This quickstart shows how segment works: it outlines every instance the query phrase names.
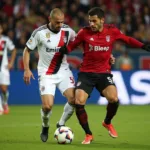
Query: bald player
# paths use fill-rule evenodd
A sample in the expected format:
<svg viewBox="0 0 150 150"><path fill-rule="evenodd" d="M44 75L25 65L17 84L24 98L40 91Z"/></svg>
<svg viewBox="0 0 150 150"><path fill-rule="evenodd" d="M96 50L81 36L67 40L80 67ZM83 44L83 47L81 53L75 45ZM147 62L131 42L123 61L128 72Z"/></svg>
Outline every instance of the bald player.
<svg viewBox="0 0 150 150"><path fill-rule="evenodd" d="M39 55L39 59L37 68L38 72L38 76L39 88L42 104L41 112L42 124L42 130L40 135L42 142L46 142L48 138L48 132L50 124L50 119L52 112L52 107L54 103L54 99L56 88L56 87L59 89L63 96L65 96L68 101L64 107L64 111L62 116L59 122L58 121L59 125L64 125L65 123L70 117L73 113L74 109L74 87L75 81L72 73L69 68L69 64L68 64L66 59L66 55L60 53L59 50L61 46L67 45L69 41L73 41L75 37L76 33L67 25L64 24L64 14L60 9L56 8L50 12L49 21L49 23L38 28L38 29L34 30L31 36L27 42L23 53L24 73L24 81L26 85L30 84L30 80L31 78L35 79L29 67L30 55L30 51L32 51L36 49L37 48Z"/></svg>

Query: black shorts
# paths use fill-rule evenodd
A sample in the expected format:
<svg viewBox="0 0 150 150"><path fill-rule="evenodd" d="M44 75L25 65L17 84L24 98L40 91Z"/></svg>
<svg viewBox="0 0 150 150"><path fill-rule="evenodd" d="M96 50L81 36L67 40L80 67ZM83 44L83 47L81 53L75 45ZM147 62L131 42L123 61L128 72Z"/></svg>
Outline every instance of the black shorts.
<svg viewBox="0 0 150 150"><path fill-rule="evenodd" d="M98 90L101 95L102 95L103 97L102 92L106 87L110 85L114 85L115 86L114 82L113 81L113 75L109 73L91 73L83 72L79 72L78 75L78 77L76 85L76 89L80 89L84 90L90 97L90 95L94 87Z"/></svg>

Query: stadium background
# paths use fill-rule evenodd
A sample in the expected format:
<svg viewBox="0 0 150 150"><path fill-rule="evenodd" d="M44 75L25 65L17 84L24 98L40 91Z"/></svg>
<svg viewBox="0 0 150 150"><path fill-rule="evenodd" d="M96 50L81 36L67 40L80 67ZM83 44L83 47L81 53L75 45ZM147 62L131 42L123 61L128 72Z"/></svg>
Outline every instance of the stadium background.
<svg viewBox="0 0 150 150"><path fill-rule="evenodd" d="M36 51L32 53L30 66L34 73L36 80L32 80L31 85L26 86L23 81L23 75L22 54L25 44L31 33L34 29L47 22L47 17L52 8L59 7L66 13L65 22L70 25L73 29L77 31L82 27L88 24L86 15L89 8L96 6L102 7L106 13L106 22L115 24L126 34L146 43L150 43L150 0L0 0L0 21L3 25L4 29L4 34L8 35L14 42L17 48L18 52L14 68L11 72L11 79L9 103L10 104L10 111L9 115L0 115L0 150L47 150L51 149L60 150L95 150L99 149L104 150L150 150L150 116L149 118L150 111L149 107L150 101L150 53L143 52L142 50L129 48L121 43L116 43L114 46L114 55L118 61L127 49L130 58L134 63L134 67L128 71L117 67L116 65L113 65L113 70L114 78L119 92L119 98L122 104L127 104L120 106L117 115L113 120L113 124L120 136L115 140L109 137L107 131L100 125L105 116L106 110L106 106L101 106L107 102L94 90L88 102L90 104L86 105L90 126L94 135L94 141L89 145L82 145L81 142L84 137L84 133L78 122L75 114L67 121L66 125L70 127L75 132L75 137L71 145L58 145L53 137L54 132L56 129L56 124L62 114L64 105L54 105L52 116L50 120L50 127L49 138L46 143L41 142L39 135L41 130L41 121L40 116L41 102L38 89L36 65L37 64L38 56ZM82 59L82 54L78 49L67 58L76 78L77 76L78 68ZM63 104L67 101L60 94L57 90L55 103L59 104ZM147 104L142 106L139 104Z"/></svg>
<svg viewBox="0 0 150 150"><path fill-rule="evenodd" d="M10 90L9 104L39 104L41 103L39 95L37 79L36 64L37 66L38 56L37 51L31 52L31 57L30 66L33 71L35 75L36 79L31 81L31 85L27 86L23 83L23 72L22 53L26 42L33 30L42 25L47 23L47 17L51 9L58 7L62 9L65 13L65 23L71 26L76 32L82 27L88 25L87 12L91 7L95 6L99 6L105 11L106 15L105 23L112 23L116 25L123 32L127 35L132 36L137 39L145 43L150 43L150 0L82 0L15 0L0 0L0 21L4 28L4 34L9 36L15 44L18 52L14 67L11 71L11 84L9 88ZM123 55L128 50L128 55L132 60L134 64L133 68L126 71L116 67L116 65L112 66L114 72L114 78L119 90L119 95L122 104L150 104L150 96L148 90L150 87L150 54L139 49L130 48L122 43L118 42L114 44L114 49L113 53L116 58ZM76 78L78 69L82 60L82 54L80 50L76 50L68 56L68 61ZM99 96L95 89L87 103L105 104L105 100ZM60 104L64 104L66 101L64 97L62 97L59 91L57 91L56 96L55 103Z"/></svg>

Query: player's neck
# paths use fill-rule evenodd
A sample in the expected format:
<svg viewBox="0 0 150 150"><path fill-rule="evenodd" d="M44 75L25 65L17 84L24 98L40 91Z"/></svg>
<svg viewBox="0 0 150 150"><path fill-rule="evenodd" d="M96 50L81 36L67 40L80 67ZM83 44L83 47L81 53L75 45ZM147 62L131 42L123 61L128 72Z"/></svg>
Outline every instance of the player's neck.
<svg viewBox="0 0 150 150"><path fill-rule="evenodd" d="M99 32L102 32L104 28L105 27L101 27L99 30Z"/></svg>
<svg viewBox="0 0 150 150"><path fill-rule="evenodd" d="M51 24L49 24L51 23L47 24L48 29L52 32L57 34L59 31L57 31L53 30Z"/></svg>

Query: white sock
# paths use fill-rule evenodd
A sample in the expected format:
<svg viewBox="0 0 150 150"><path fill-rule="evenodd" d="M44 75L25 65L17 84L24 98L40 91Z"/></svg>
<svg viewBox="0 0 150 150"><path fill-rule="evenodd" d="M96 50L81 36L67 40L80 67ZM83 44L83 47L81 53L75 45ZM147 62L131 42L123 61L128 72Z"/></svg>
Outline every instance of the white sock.
<svg viewBox="0 0 150 150"><path fill-rule="evenodd" d="M41 113L42 125L44 127L49 127L49 122L52 111L46 112L46 113L42 110L44 109L41 109Z"/></svg>
<svg viewBox="0 0 150 150"><path fill-rule="evenodd" d="M64 111L59 121L59 125L65 125L66 121L73 115L74 109L74 105L72 105L67 102L64 107Z"/></svg>
<svg viewBox="0 0 150 150"><path fill-rule="evenodd" d="M3 105L7 104L8 102L9 92L8 91L5 93L1 93L2 101Z"/></svg>
<svg viewBox="0 0 150 150"><path fill-rule="evenodd" d="M2 100L0 95L0 111L3 111Z"/></svg>

